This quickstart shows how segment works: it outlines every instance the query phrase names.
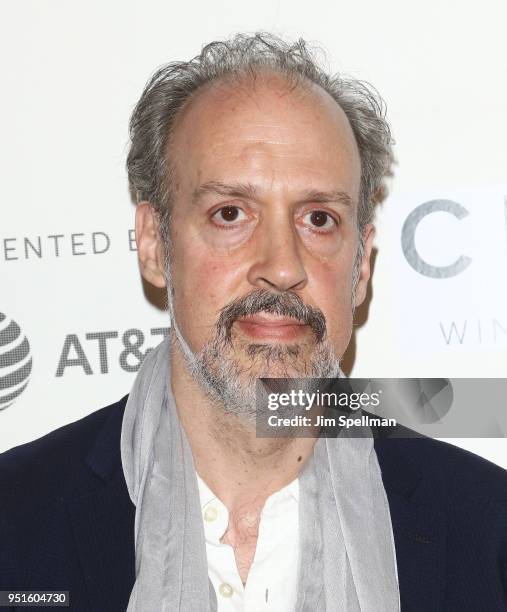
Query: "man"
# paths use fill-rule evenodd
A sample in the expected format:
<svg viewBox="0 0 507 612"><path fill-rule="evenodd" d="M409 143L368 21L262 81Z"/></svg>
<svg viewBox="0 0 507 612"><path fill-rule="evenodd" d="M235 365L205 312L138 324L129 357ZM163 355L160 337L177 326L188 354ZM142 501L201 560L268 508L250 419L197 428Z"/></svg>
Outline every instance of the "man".
<svg viewBox="0 0 507 612"><path fill-rule="evenodd" d="M365 299L373 238L373 208L392 160L390 136L378 97L361 83L327 75L316 65L303 40L291 46L273 36L258 34L210 44L192 61L170 64L157 72L144 91L131 119L132 144L127 163L130 183L137 200L136 235L142 276L154 286L167 289L172 324L170 337L146 357L129 397L36 441L5 453L0 459L1 513L0 585L2 589L69 590L72 610L277 610L473 612L507 610L507 478L503 470L465 451L425 438L326 439L322 437L256 438L256 381L260 378L341 377L339 364L351 337L354 309Z"/></svg>

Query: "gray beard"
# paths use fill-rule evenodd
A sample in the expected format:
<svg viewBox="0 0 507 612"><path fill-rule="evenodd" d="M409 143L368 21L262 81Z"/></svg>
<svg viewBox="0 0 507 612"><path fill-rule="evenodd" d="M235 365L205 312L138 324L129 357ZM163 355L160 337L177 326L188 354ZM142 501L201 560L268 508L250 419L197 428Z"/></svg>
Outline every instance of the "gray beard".
<svg viewBox="0 0 507 612"><path fill-rule="evenodd" d="M168 282L168 304L171 317L171 325L191 375L208 397L228 414L234 415L253 425L257 416L265 415L269 413L265 399L266 389L257 379L262 378L333 378L342 376L339 363L332 346L324 333L318 338L308 358L304 358L301 344L271 344L247 343L238 339L239 349L234 347L230 329L218 323L213 338L197 354L192 350L183 336L174 315L171 285ZM315 383L308 381L298 381L298 387L311 392ZM251 359L242 361L237 358L238 350L243 352ZM279 311L275 307L271 312Z"/></svg>

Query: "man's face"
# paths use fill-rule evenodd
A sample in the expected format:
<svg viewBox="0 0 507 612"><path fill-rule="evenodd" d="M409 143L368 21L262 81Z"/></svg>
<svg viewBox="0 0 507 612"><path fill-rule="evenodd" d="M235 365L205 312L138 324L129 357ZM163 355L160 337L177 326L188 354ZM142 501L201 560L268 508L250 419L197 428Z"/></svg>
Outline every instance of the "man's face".
<svg viewBox="0 0 507 612"><path fill-rule="evenodd" d="M260 376L336 376L337 365L350 340L352 328L353 269L358 247L357 212L361 173L359 153L347 117L329 95L316 87L290 89L279 76L265 75L253 84L223 82L207 85L194 96L177 121L171 147L176 182L171 223L171 256L172 304L176 325L192 353L205 360L205 367L236 375L235 385L243 388ZM356 304L363 300L369 273L368 263L373 232L369 233L356 292Z"/></svg>

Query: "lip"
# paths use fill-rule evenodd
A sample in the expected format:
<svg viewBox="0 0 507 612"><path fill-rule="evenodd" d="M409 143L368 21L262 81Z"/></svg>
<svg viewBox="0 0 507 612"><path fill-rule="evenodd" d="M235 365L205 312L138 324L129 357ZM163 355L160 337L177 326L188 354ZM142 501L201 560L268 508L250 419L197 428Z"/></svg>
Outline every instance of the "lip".
<svg viewBox="0 0 507 612"><path fill-rule="evenodd" d="M287 341L296 340L307 332L308 326L295 319L284 317L278 317L259 315L252 316L239 319L236 322L242 333L252 338L266 340Z"/></svg>
<svg viewBox="0 0 507 612"><path fill-rule="evenodd" d="M305 326L306 324L300 322L295 319L291 318L283 317L269 317L261 315L254 315L244 318L238 319L238 322L251 323L249 324L261 325L269 327L298 326Z"/></svg>

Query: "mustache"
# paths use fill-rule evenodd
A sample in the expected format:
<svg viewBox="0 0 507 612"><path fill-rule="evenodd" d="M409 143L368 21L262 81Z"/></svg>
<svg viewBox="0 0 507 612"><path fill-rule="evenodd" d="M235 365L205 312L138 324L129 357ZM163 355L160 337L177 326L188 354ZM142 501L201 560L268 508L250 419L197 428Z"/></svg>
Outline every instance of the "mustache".
<svg viewBox="0 0 507 612"><path fill-rule="evenodd" d="M223 308L221 310L216 326L219 333L223 333L226 341L230 343L232 325L239 318L251 316L261 311L281 316L294 318L299 322L309 326L312 330L318 342L322 342L326 334L326 323L324 315L320 309L305 304L301 298L293 292L276 293L261 289L253 292L244 297L238 298Z"/></svg>

